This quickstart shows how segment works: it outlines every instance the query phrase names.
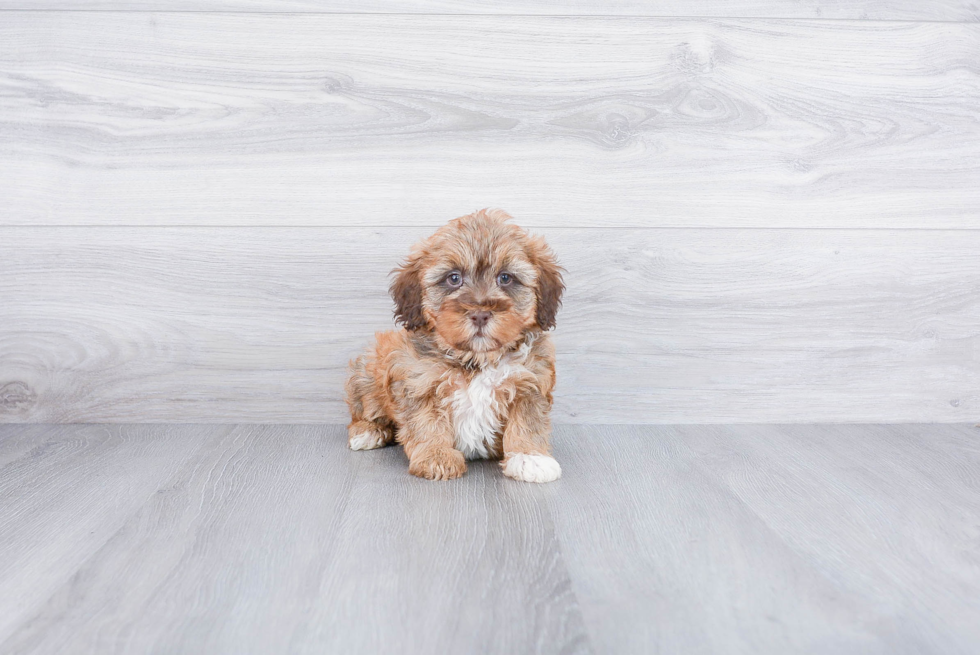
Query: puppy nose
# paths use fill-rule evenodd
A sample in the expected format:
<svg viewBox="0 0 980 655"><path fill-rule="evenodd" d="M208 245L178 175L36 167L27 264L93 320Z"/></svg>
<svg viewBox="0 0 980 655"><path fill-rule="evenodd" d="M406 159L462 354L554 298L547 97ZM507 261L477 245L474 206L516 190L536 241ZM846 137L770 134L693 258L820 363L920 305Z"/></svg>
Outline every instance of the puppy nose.
<svg viewBox="0 0 980 655"><path fill-rule="evenodd" d="M471 314L470 317L471 320L475 325L478 329L486 326L489 321L491 317L491 312L487 311L479 311Z"/></svg>

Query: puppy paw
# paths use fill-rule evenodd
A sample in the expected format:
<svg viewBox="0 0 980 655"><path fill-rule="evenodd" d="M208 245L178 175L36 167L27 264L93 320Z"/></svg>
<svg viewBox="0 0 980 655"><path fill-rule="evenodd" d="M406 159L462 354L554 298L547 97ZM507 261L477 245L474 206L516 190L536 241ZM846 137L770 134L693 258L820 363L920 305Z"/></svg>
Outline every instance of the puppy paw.
<svg viewBox="0 0 980 655"><path fill-rule="evenodd" d="M390 433L374 424L366 421L362 421L352 425L349 429L349 447L353 450L366 450L379 448L388 444L391 439Z"/></svg>
<svg viewBox="0 0 980 655"><path fill-rule="evenodd" d="M519 481L542 483L554 481L561 476L561 468L557 461L549 455L516 453L508 453L501 465L505 475Z"/></svg>
<svg viewBox="0 0 980 655"><path fill-rule="evenodd" d="M460 451L449 448L442 448L418 453L410 460L409 473L430 480L448 480L461 477L467 470L464 456Z"/></svg>

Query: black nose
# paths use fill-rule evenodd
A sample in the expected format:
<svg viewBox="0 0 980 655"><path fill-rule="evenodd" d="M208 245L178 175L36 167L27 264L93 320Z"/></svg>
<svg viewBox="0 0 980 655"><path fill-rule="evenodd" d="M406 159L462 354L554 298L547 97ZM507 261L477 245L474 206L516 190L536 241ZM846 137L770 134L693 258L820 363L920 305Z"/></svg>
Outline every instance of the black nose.
<svg viewBox="0 0 980 655"><path fill-rule="evenodd" d="M489 321L491 317L491 312L487 311L478 311L470 314L470 319L478 329L483 329Z"/></svg>

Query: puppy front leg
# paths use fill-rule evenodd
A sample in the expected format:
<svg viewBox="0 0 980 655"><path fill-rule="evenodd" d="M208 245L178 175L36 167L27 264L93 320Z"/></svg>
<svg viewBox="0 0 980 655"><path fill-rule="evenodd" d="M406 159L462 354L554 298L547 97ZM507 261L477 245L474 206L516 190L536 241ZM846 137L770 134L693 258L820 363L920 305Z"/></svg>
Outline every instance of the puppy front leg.
<svg viewBox="0 0 980 655"><path fill-rule="evenodd" d="M520 394L515 400L510 410L503 434L504 457L501 464L504 474L516 480L541 483L550 482L559 478L561 474L561 468L557 461L550 455L549 438L551 430L550 415L550 403L538 392Z"/></svg>
<svg viewBox="0 0 980 655"><path fill-rule="evenodd" d="M463 453L455 448L455 437L451 421L444 413L430 410L416 413L408 424L401 439L405 451L410 460L409 473L430 480L447 480L461 477L468 470Z"/></svg>

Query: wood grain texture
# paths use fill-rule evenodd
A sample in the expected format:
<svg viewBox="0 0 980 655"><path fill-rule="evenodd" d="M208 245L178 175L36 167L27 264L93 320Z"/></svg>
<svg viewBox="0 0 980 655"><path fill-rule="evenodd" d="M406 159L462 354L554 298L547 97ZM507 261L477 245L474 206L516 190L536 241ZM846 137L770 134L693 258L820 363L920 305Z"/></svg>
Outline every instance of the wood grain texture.
<svg viewBox="0 0 980 655"><path fill-rule="evenodd" d="M408 462L400 446L377 451L340 454L358 463L358 476L342 519L335 528L343 536L321 580L322 600L310 615L308 632L294 642L304 652L383 653L396 643L400 653L591 653L586 630L564 566L542 486L504 479L497 462L470 462L464 485L434 484L408 475ZM339 433L336 443L346 444L345 432Z"/></svg>
<svg viewBox="0 0 980 655"><path fill-rule="evenodd" d="M137 510L126 515L99 551L83 562L77 573L43 603L0 646L5 653L125 653L148 652L189 653L259 653L286 652L290 639L307 628L309 613L325 598L331 598L331 590L320 589L318 579L342 535L336 531L358 469L343 457L343 433L337 428L281 426L221 426L205 429L205 438L199 438L200 428L156 430L156 439L165 444L169 433L188 433L199 442L196 459L173 472Z"/></svg>
<svg viewBox="0 0 980 655"><path fill-rule="evenodd" d="M563 426L556 429L555 452L565 471L560 481L540 486L506 480L494 463L477 462L460 481L430 483L410 477L400 447L357 453L347 451L342 426L72 426L0 426L0 651L6 654L222 653L433 652L532 653L749 653L972 654L980 637L980 578L976 518L980 513L980 428L962 425L844 426Z"/></svg>
<svg viewBox="0 0 980 655"><path fill-rule="evenodd" d="M980 9L973 0L834 0L582 0L536 0L532 1L500 0L490 3L471 0L327 0L31 0L0 0L0 10L54 10L191 11L353 13L466 14L595 15L654 16L666 17L807 18L873 20L980 21Z"/></svg>
<svg viewBox="0 0 980 655"><path fill-rule="evenodd" d="M9 426L0 432L0 587L0 652L12 652L4 642L68 586L85 584L85 577L78 572L107 549L107 545L144 505L158 494L177 470L189 465L209 443L229 432L223 425L204 429L187 426L176 430L150 426L78 426L62 427Z"/></svg>
<svg viewBox="0 0 980 655"><path fill-rule="evenodd" d="M617 18L97 12L7 12L0 23L0 225L278 225L395 226L440 224L473 206L506 206L530 226L636 226L977 228L980 214L980 24L937 23Z"/></svg>
<svg viewBox="0 0 980 655"><path fill-rule="evenodd" d="M653 230L551 229L544 232L567 269L568 289L555 336L558 353L557 421L643 423L976 421L980 405L980 232L817 230ZM373 333L392 326L387 274L425 230L294 228L5 228L0 232L0 422L64 422L345 422L342 388L347 360L364 348Z"/></svg>
<svg viewBox="0 0 980 655"><path fill-rule="evenodd" d="M591 426L561 429L555 450L565 474L549 496L564 558L597 653L973 653L980 638L980 564L975 518L980 514L980 429L945 426L756 426L609 428Z"/></svg>
<svg viewBox="0 0 980 655"><path fill-rule="evenodd" d="M113 514L115 531L100 535L102 546L86 558L63 562L49 550L33 550L21 534L41 521L19 512L8 514L8 500L21 498L13 486L0 491L0 527L24 528L4 535L3 545L30 553L30 570L73 564L78 570L45 596L9 569L0 573L0 587L22 594L37 593L40 601L3 617L12 628L0 633L0 649L5 653L265 653L382 652L396 644L403 653L461 652L588 653L584 630L562 564L540 487L506 482L492 464L471 469L467 485L433 484L410 477L400 450L366 454L347 451L344 428L282 426L192 427L123 427L111 430L153 434L154 458L141 454L169 477L145 480L160 487L138 498L119 498L126 508L113 508L111 494L102 507L86 510L67 495L73 481L44 466L32 450L6 466L33 472L43 490L30 489L33 502L43 501L81 524L94 525L97 513ZM73 470L88 471L98 480L100 461L81 452L69 461ZM196 444L195 458L189 463L174 437L182 444ZM58 434L75 432L84 443L89 428L59 428ZM14 428L0 429L0 445ZM117 460L128 453L117 445ZM37 448L59 439L48 437Z"/></svg>

